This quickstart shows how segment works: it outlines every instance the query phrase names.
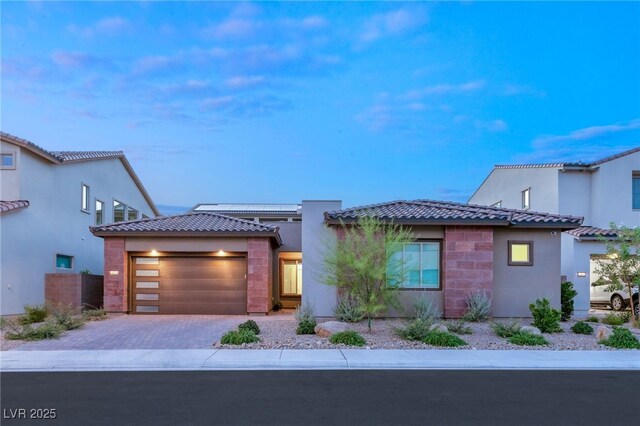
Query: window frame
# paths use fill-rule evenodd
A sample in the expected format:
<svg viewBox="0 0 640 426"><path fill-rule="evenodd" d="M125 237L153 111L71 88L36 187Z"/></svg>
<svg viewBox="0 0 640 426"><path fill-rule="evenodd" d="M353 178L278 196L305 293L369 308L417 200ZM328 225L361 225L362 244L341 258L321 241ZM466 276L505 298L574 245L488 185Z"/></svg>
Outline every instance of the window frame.
<svg viewBox="0 0 640 426"><path fill-rule="evenodd" d="M106 204L101 200L97 198L95 198L94 209L95 207L95 220L94 222L96 226L97 226L105 224L105 213L106 211L105 206ZM98 223L98 203L102 204L101 205L100 213L101 219L100 223Z"/></svg>
<svg viewBox="0 0 640 426"><path fill-rule="evenodd" d="M534 241L530 240L509 240L508 245L507 256L508 266L534 266ZM528 251L529 255L529 259L527 262L515 261L512 260L512 249L513 245L528 245L529 247Z"/></svg>
<svg viewBox="0 0 640 426"><path fill-rule="evenodd" d="M16 170L17 168L16 161L17 163L17 157L16 152L10 151L2 151L1 153L0 151L0 169L5 170ZM1 157L6 156L4 155L9 156L12 158L12 165L10 166L4 166L2 162L2 158Z"/></svg>
<svg viewBox="0 0 640 426"><path fill-rule="evenodd" d="M501 200L499 201L498 201L491 205L491 207L503 208L502 207L502 200Z"/></svg>
<svg viewBox="0 0 640 426"><path fill-rule="evenodd" d="M125 213L126 221L130 221L137 220L140 218L140 213L138 210L131 207L127 205L125 205ZM131 211L135 211L136 213L136 217L133 219L129 218L131 217L129 216Z"/></svg>
<svg viewBox="0 0 640 426"><path fill-rule="evenodd" d="M280 286L280 297L302 297L302 290L301 283L297 283L301 290L300 294L294 293L285 293L284 288L284 262L296 262L296 268L300 265L302 265L302 259L296 259L284 257L279 258ZM297 279L297 269L296 270L296 281Z"/></svg>
<svg viewBox="0 0 640 426"><path fill-rule="evenodd" d="M81 211L85 213L90 213L90 187L87 183L81 182ZM86 195L84 190L86 187ZM85 206L86 203L86 208Z"/></svg>
<svg viewBox="0 0 640 426"><path fill-rule="evenodd" d="M75 264L75 257L71 255L63 253L55 253L54 260L54 265L56 270L59 270L70 271L74 270ZM70 268L59 267L58 264L58 257L60 256L64 256L70 258L71 263Z"/></svg>
<svg viewBox="0 0 640 426"><path fill-rule="evenodd" d="M637 197L638 197L636 201L635 195L633 189L633 184L635 180L639 180L637 181L640 182L640 171L634 170L632 173L631 197L631 204L632 210L636 211L640 211L640 193L638 193ZM634 205L637 200L637 207L634 206Z"/></svg>
<svg viewBox="0 0 640 426"><path fill-rule="evenodd" d="M405 245L411 244L434 243L438 243L438 253L439 257L438 268L438 287L425 287L421 285L417 287L405 287L402 283L398 285L398 291L443 291L443 285L444 261L443 251L444 243L443 239L419 239L414 241L403 243L403 254ZM420 253L420 261L422 261L422 247ZM422 273L420 273L421 282L422 280ZM403 262L404 265L404 259Z"/></svg>
<svg viewBox="0 0 640 426"><path fill-rule="evenodd" d="M125 222L127 221L127 204L124 203L114 198L113 197L112 208L112 223L116 223ZM123 220L121 221L117 221L115 220L116 208L115 203L121 204L124 208L123 213Z"/></svg>
<svg viewBox="0 0 640 426"><path fill-rule="evenodd" d="M531 187L529 187L521 191L522 210L529 210L531 206ZM525 197L526 199L526 205L525 202Z"/></svg>

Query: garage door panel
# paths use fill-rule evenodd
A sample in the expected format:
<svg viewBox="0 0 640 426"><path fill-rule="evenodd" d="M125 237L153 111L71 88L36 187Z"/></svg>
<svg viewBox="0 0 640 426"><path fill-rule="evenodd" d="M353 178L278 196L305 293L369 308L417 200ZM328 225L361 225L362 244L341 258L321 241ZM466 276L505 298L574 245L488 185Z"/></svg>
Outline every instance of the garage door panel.
<svg viewBox="0 0 640 426"><path fill-rule="evenodd" d="M199 257L160 257L157 264L147 258L134 258L132 264L133 275L132 286L132 309L134 313L147 314L245 314L247 295L246 272L246 259L241 257L231 258ZM158 271L157 276L152 271Z"/></svg>

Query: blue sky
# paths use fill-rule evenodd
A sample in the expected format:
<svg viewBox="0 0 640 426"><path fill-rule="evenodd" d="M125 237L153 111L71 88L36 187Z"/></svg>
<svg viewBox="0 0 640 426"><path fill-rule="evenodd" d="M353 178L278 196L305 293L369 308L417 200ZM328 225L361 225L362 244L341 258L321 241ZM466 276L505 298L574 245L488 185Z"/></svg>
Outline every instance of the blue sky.
<svg viewBox="0 0 640 426"><path fill-rule="evenodd" d="M640 144L640 3L486 3L480 2L412 3L297 3L146 2L35 2L2 4L2 111L2 130L54 150L123 150L157 204L189 207L201 202L297 202L303 199L343 199L345 207L404 198L425 198L466 201L495 164L565 160L593 160Z"/></svg>

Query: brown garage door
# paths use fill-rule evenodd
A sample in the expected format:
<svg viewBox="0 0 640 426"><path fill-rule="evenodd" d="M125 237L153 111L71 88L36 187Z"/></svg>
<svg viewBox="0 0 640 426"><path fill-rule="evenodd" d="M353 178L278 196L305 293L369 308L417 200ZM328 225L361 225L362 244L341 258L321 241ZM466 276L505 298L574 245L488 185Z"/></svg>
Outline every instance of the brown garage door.
<svg viewBox="0 0 640 426"><path fill-rule="evenodd" d="M160 314L246 314L247 287L246 282L246 259L242 257L227 258L205 257L132 257L132 313Z"/></svg>

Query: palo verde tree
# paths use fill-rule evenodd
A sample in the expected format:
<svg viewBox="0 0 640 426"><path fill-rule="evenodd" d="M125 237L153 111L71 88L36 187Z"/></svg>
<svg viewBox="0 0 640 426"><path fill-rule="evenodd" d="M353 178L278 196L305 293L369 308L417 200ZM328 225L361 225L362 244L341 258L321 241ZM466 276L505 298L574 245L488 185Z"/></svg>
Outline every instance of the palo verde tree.
<svg viewBox="0 0 640 426"><path fill-rule="evenodd" d="M404 280L407 267L403 266L402 253L403 243L413 241L411 234L407 229L392 223L385 223L374 217L362 217L353 225L340 223L345 236L337 240L335 245L328 247L323 258L324 268L324 283L337 288L359 304L367 319L369 331L371 331L372 319L378 314L391 307L398 307L398 288Z"/></svg>
<svg viewBox="0 0 640 426"><path fill-rule="evenodd" d="M633 289L640 284L640 227L632 229L627 227L618 227L612 222L611 227L618 237L609 240L601 239L606 245L607 254L604 258L598 259L595 271L600 277L595 284L598 285L606 285L607 291L613 291L625 289L630 296L631 311L634 322L637 320L633 298Z"/></svg>

